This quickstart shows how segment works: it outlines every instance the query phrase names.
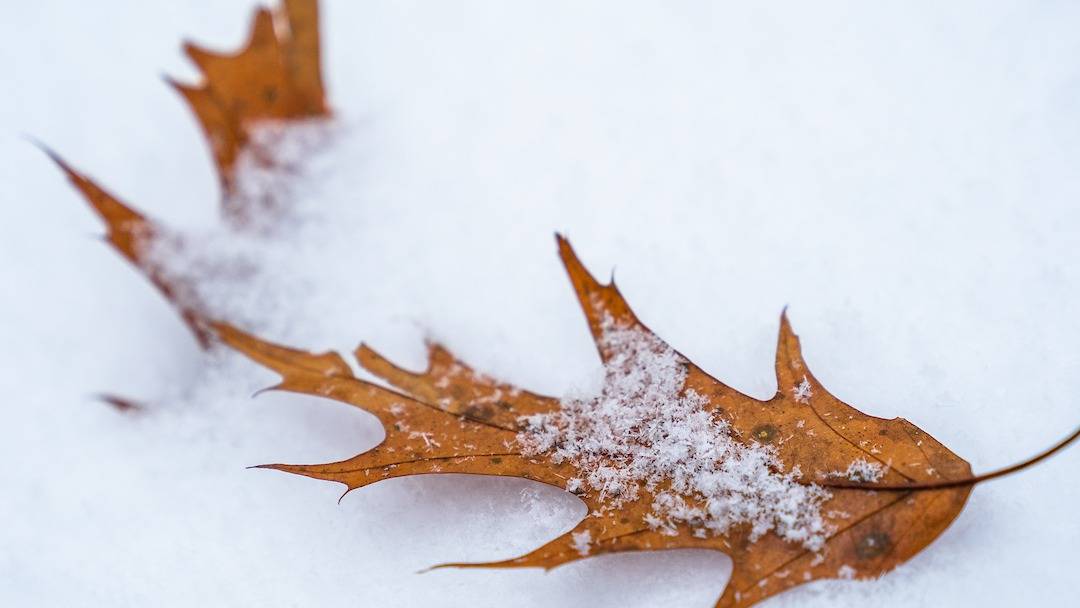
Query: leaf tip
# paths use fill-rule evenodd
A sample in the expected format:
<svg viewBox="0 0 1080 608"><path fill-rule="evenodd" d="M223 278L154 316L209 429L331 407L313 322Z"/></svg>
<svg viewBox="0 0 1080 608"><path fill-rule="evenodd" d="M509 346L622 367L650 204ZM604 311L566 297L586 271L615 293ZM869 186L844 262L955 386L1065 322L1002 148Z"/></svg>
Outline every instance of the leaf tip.
<svg viewBox="0 0 1080 608"><path fill-rule="evenodd" d="M340 505L346 496L356 488L351 486L347 485L346 489L339 497L336 504Z"/></svg>
<svg viewBox="0 0 1080 608"><path fill-rule="evenodd" d="M253 399L257 398L265 393L281 389L281 384L277 384L275 385L259 389L252 393L251 398Z"/></svg>
<svg viewBox="0 0 1080 608"><path fill-rule="evenodd" d="M36 147L42 152L64 172L71 180L81 176L58 154L58 153L40 140L33 136L25 133L23 137L32 145Z"/></svg>
<svg viewBox="0 0 1080 608"><path fill-rule="evenodd" d="M132 414L139 413L147 409L144 403L132 399L109 393L100 393L94 396L94 399L110 406L117 412L124 414Z"/></svg>

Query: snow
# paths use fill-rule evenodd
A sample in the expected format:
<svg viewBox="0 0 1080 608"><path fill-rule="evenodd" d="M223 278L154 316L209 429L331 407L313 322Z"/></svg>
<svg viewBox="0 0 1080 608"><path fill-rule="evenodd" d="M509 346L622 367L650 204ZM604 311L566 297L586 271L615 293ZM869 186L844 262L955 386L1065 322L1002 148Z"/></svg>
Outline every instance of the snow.
<svg viewBox="0 0 1080 608"><path fill-rule="evenodd" d="M437 338L478 369L531 390L559 396L601 368L556 254L551 233L562 230L598 277L617 265L619 285L641 318L672 346L727 384L764 400L776 392L772 360L779 315L785 304L815 377L830 391L871 415L909 419L984 471L1025 458L1066 435L1078 423L1075 396L1080 389L1078 252L1080 8L1069 3L983 2L877 4L842 2L746 4L702 2L326 3L326 68L337 131L327 153L311 160L293 189L294 221L266 247L230 240L217 221L217 178L196 120L157 75L194 78L178 47L184 36L227 50L242 40L252 5L246 0L167 3L42 1L12 6L0 22L0 57L8 70L0 103L0 276L3 280L0 453L0 604L18 606L591 606L711 606L727 579L728 561L715 553L686 551L590 558L553 571L421 570L441 562L511 558L570 530L585 510L569 493L525 481L449 476L396 480L340 496L339 486L246 466L272 462L329 462L375 445L383 432L357 409L311 397L253 392L274 382L271 374L233 356L203 356L170 307L99 239L101 224L24 133L45 142L116 194L191 238L221 236L206 256L238 247L259 280L231 278L205 286L210 298L271 339L306 348L351 350L361 339L412 368L424 366L424 337ZM770 602L769 606L1062 605L1077 565L1080 450L1072 449L1026 473L978 487L957 522L923 554L879 581L814 583ZM92 397L104 391L147 402L146 411L120 414Z"/></svg>
<svg viewBox="0 0 1080 608"><path fill-rule="evenodd" d="M693 390L683 390L688 362L660 339L639 328L619 325L609 316L602 322L600 344L611 356L604 366L604 380L599 392L565 397L555 412L522 417L518 441L526 455L546 455L556 463L569 462L585 474L584 480L609 509L618 509L627 502L637 500L642 486L654 495L653 512L645 515L645 523L664 534L677 536L679 523L688 524L696 536L721 535L740 525L750 525L752 542L769 532L816 552L821 550L830 531L821 516L820 507L832 494L811 483L802 483L798 467L786 467L771 447L739 441L726 421L709 412L707 399Z"/></svg>
<svg viewBox="0 0 1080 608"><path fill-rule="evenodd" d="M808 379L804 376L800 384L792 388L791 391L795 400L800 403L808 403L813 394L812 387Z"/></svg>
<svg viewBox="0 0 1080 608"><path fill-rule="evenodd" d="M269 121L253 126L249 132L249 142L237 158L235 172L243 178L236 181L236 191L230 194L230 203L253 211L244 214L242 229L271 232L284 223L291 224L303 220L302 216L290 215L287 203L298 196L292 191L299 178L304 177L310 158L331 150L334 139L334 120L318 118L289 122Z"/></svg>
<svg viewBox="0 0 1080 608"><path fill-rule="evenodd" d="M859 458L851 462L845 471L835 471L830 474L832 476L846 479L853 482L861 483L865 482L870 483L879 481L887 472L886 468L879 463L875 462L871 462L863 458Z"/></svg>
<svg viewBox="0 0 1080 608"><path fill-rule="evenodd" d="M571 533L572 543L572 547L583 557L588 555L591 550L591 533L588 529L583 531Z"/></svg>

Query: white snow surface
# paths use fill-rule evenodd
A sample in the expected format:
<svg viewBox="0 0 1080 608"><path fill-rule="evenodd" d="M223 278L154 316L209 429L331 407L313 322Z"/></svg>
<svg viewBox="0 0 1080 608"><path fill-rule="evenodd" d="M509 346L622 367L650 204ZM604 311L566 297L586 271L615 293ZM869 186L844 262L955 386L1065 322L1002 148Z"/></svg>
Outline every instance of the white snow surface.
<svg viewBox="0 0 1080 608"><path fill-rule="evenodd" d="M527 455L548 455L555 463L570 462L585 475L586 485L604 501L606 509L616 509L640 496L641 486L655 495L645 523L664 534L677 535L679 523L688 524L697 535L722 535L738 525L750 525L752 541L769 532L819 553L831 531L822 518L819 507L832 495L817 485L804 483L798 466L786 467L772 448L737 438L727 422L708 410L708 400L692 389L684 390L688 362L662 340L638 327L620 326L609 316L602 322L600 345L612 355L604 364L604 381L599 391L563 398L557 411L522 417L523 429L516 437Z"/></svg>
<svg viewBox="0 0 1080 608"><path fill-rule="evenodd" d="M194 77L178 46L183 37L231 50L245 37L252 4L246 0L165 2L40 0L8 6L0 23L0 60L7 70L0 106L0 333L5 345L0 363L0 606L431 606L470 607L711 605L725 584L730 562L715 552L681 551L589 558L556 570L421 570L440 562L513 558L572 528L585 510L569 493L522 480L443 476L393 480L339 497L340 486L247 466L270 462L330 462L378 443L383 432L366 413L315 397L253 392L274 382L272 374L232 355L203 355L166 301L100 240L100 221L24 134L43 141L116 194L190 238L206 239L208 261L239 247L244 277L211 282L209 297L270 339L305 348L351 350L360 339L410 367L424 366L423 337L435 337L483 372L548 395L595 386L603 371L554 250L553 231L565 231L588 267L602 277L617 265L619 286L642 319L673 347L734 388L763 399L774 394L773 359L779 312L786 304L814 375L836 395L871 415L906 417L983 471L1027 457L1065 435L1078 424L1080 248L1080 4L1030 1L741 3L688 2L324 2L325 65L337 131L291 186L291 222L273 237L235 236L220 226L216 175L197 122L158 75ZM769 601L768 607L1069 605L1077 564L1080 450L1073 449L1026 473L977 487L958 521L924 552L880 581L817 582ZM148 402L146 412L125 416L93 399L104 391Z"/></svg>

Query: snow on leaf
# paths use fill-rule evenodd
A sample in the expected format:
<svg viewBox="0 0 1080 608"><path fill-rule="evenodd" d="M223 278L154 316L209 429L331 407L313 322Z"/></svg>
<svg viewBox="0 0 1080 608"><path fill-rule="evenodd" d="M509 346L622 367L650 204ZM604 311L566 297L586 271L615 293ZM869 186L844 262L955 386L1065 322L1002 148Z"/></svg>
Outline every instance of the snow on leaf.
<svg viewBox="0 0 1080 608"><path fill-rule="evenodd" d="M235 175L236 167L245 160L264 166L279 164L281 159L275 154L274 129L267 135L265 125L329 116L321 70L317 0L285 0L275 9L260 8L255 11L248 40L240 51L226 54L213 52L189 42L183 49L204 75L201 83L193 85L170 81L188 102L199 121L212 151L225 197L225 214L248 223L254 214L267 212L266 206L276 202L259 197L234 196L244 188Z"/></svg>
<svg viewBox="0 0 1080 608"><path fill-rule="evenodd" d="M275 10L257 9L250 35L244 48L233 54L217 54L188 43L184 49L205 77L199 85L172 83L195 111L213 153L222 188L222 211L232 230L263 230L278 220L288 198L288 184L305 156L326 143L330 126L323 120L330 115L322 84L317 0L284 0ZM140 213L79 172L52 151L42 147L106 224L110 244L146 276L176 309L204 348L210 346L209 320L222 317L200 292L198 279L188 267L192 259L215 272L230 271L238 260L203 259L200 252L193 252L190 236L176 233Z"/></svg>
<svg viewBox="0 0 1080 608"><path fill-rule="evenodd" d="M65 174L71 183L82 195L104 222L107 229L107 240L116 251L138 269L178 311L184 321L204 348L210 347L210 335L205 308L195 298L189 297L194 288L191 284L172 276L160 265L155 263L147 253L155 243L180 238L127 205L84 175L75 170L50 149L42 148Z"/></svg>

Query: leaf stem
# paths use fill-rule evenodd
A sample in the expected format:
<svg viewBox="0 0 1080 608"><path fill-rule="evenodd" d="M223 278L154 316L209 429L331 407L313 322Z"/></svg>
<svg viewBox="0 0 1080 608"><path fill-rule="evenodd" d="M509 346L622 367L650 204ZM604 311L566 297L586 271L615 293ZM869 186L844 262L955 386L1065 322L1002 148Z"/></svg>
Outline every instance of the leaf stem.
<svg viewBox="0 0 1080 608"><path fill-rule="evenodd" d="M1072 434L1048 449L1022 462L981 475L961 479L901 484L878 484L833 482L818 484L822 487L833 489L858 489L880 491L899 491L936 490L970 486L983 482L1009 475L1034 465L1060 451L1075 441L1080 437L1080 428L1077 428Z"/></svg>

